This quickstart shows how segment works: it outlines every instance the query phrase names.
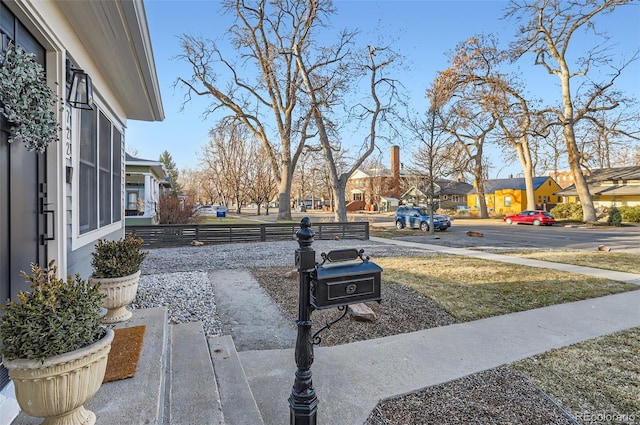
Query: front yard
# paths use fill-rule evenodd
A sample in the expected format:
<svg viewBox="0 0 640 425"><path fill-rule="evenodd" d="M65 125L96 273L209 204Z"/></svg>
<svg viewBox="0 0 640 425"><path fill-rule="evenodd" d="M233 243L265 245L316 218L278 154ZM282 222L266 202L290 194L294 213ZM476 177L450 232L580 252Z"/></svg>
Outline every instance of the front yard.
<svg viewBox="0 0 640 425"><path fill-rule="evenodd" d="M497 423L532 424L575 424L576 418L580 423L617 424L633 424L640 420L640 327L554 351L524 361L483 372L379 403L366 424L373 425L438 423L442 425L468 423L493 425ZM439 254L427 257L376 257L375 262L383 267L383 302L369 304L379 317L376 323L339 322L323 334L322 346L328 346L477 319L639 289L639 286L583 275L457 256ZM288 268L276 269L253 269L252 273L281 308L294 320L297 313L297 281L284 276ZM628 271L634 260L618 253L595 253L596 258L606 258L605 262ZM314 325L320 326L336 312L332 309L313 312ZM543 259L572 262L579 258L575 253L565 256L549 253ZM591 258L586 265L597 268L598 260ZM533 253L534 259L545 253Z"/></svg>

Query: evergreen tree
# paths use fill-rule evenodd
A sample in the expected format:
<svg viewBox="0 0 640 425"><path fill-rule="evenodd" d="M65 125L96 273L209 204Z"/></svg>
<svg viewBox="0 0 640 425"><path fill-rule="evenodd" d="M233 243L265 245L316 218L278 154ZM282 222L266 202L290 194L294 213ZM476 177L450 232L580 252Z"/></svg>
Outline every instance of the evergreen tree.
<svg viewBox="0 0 640 425"><path fill-rule="evenodd" d="M618 208L614 206L612 206L609 211L609 215L608 217L607 224L610 226L621 226L622 221L622 217L620 212Z"/></svg>
<svg viewBox="0 0 640 425"><path fill-rule="evenodd" d="M165 167L170 178L171 185L174 193L176 196L182 192L182 188L178 181L179 171L169 152L165 150L159 157L159 161L162 162Z"/></svg>

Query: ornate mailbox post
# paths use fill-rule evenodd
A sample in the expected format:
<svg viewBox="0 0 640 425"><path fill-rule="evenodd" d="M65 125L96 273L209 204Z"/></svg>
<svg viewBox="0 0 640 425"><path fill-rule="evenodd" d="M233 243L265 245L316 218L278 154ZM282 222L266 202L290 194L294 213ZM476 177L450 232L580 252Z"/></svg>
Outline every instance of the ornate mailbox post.
<svg viewBox="0 0 640 425"><path fill-rule="evenodd" d="M315 233L311 228L311 222L307 216L301 220L300 228L296 234L299 246L295 253L295 262L299 275L299 305L297 325L298 329L295 351L296 366L295 379L289 399L291 425L316 425L318 399L313 386L311 368L314 359L313 345L320 343L320 333L346 316L348 304L375 301L380 302L381 268L363 255L363 250L349 249L334 250L322 255L323 261L319 266L315 260L315 251L311 247ZM311 335L311 314L314 309L323 309L336 307L343 312L338 318L327 324ZM361 259L361 262L347 262L345 261ZM327 262L340 264L323 265Z"/></svg>
<svg viewBox="0 0 640 425"><path fill-rule="evenodd" d="M311 368L313 361L313 346L311 340L311 318L312 307L309 301L311 276L315 266L315 251L311 247L315 233L310 227L311 223L308 217L304 217L301 221L300 228L296 234L298 239L299 247L295 253L295 262L299 275L299 307L297 324L298 328L295 351L295 359L297 367L294 384L289 398L290 412L290 425L316 425L316 418L318 401L313 386Z"/></svg>

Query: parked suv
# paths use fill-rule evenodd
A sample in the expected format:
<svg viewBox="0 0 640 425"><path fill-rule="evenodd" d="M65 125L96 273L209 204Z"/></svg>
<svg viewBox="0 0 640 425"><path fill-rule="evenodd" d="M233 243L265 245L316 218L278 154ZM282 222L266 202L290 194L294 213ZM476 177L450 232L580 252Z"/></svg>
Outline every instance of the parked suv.
<svg viewBox="0 0 640 425"><path fill-rule="evenodd" d="M423 207L400 206L396 211L394 218L396 228L401 229L405 227L418 228L424 232L429 231L429 220L430 222L429 211ZM451 223L447 216L434 215L433 224L434 228L443 231L450 227Z"/></svg>

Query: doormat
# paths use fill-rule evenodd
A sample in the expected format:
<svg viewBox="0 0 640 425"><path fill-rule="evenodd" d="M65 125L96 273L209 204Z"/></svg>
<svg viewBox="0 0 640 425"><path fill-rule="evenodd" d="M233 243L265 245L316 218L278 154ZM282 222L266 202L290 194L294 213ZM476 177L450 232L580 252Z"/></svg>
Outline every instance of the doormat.
<svg viewBox="0 0 640 425"><path fill-rule="evenodd" d="M146 325L114 329L115 334L108 357L105 376L103 383L129 378L135 376L143 343Z"/></svg>

